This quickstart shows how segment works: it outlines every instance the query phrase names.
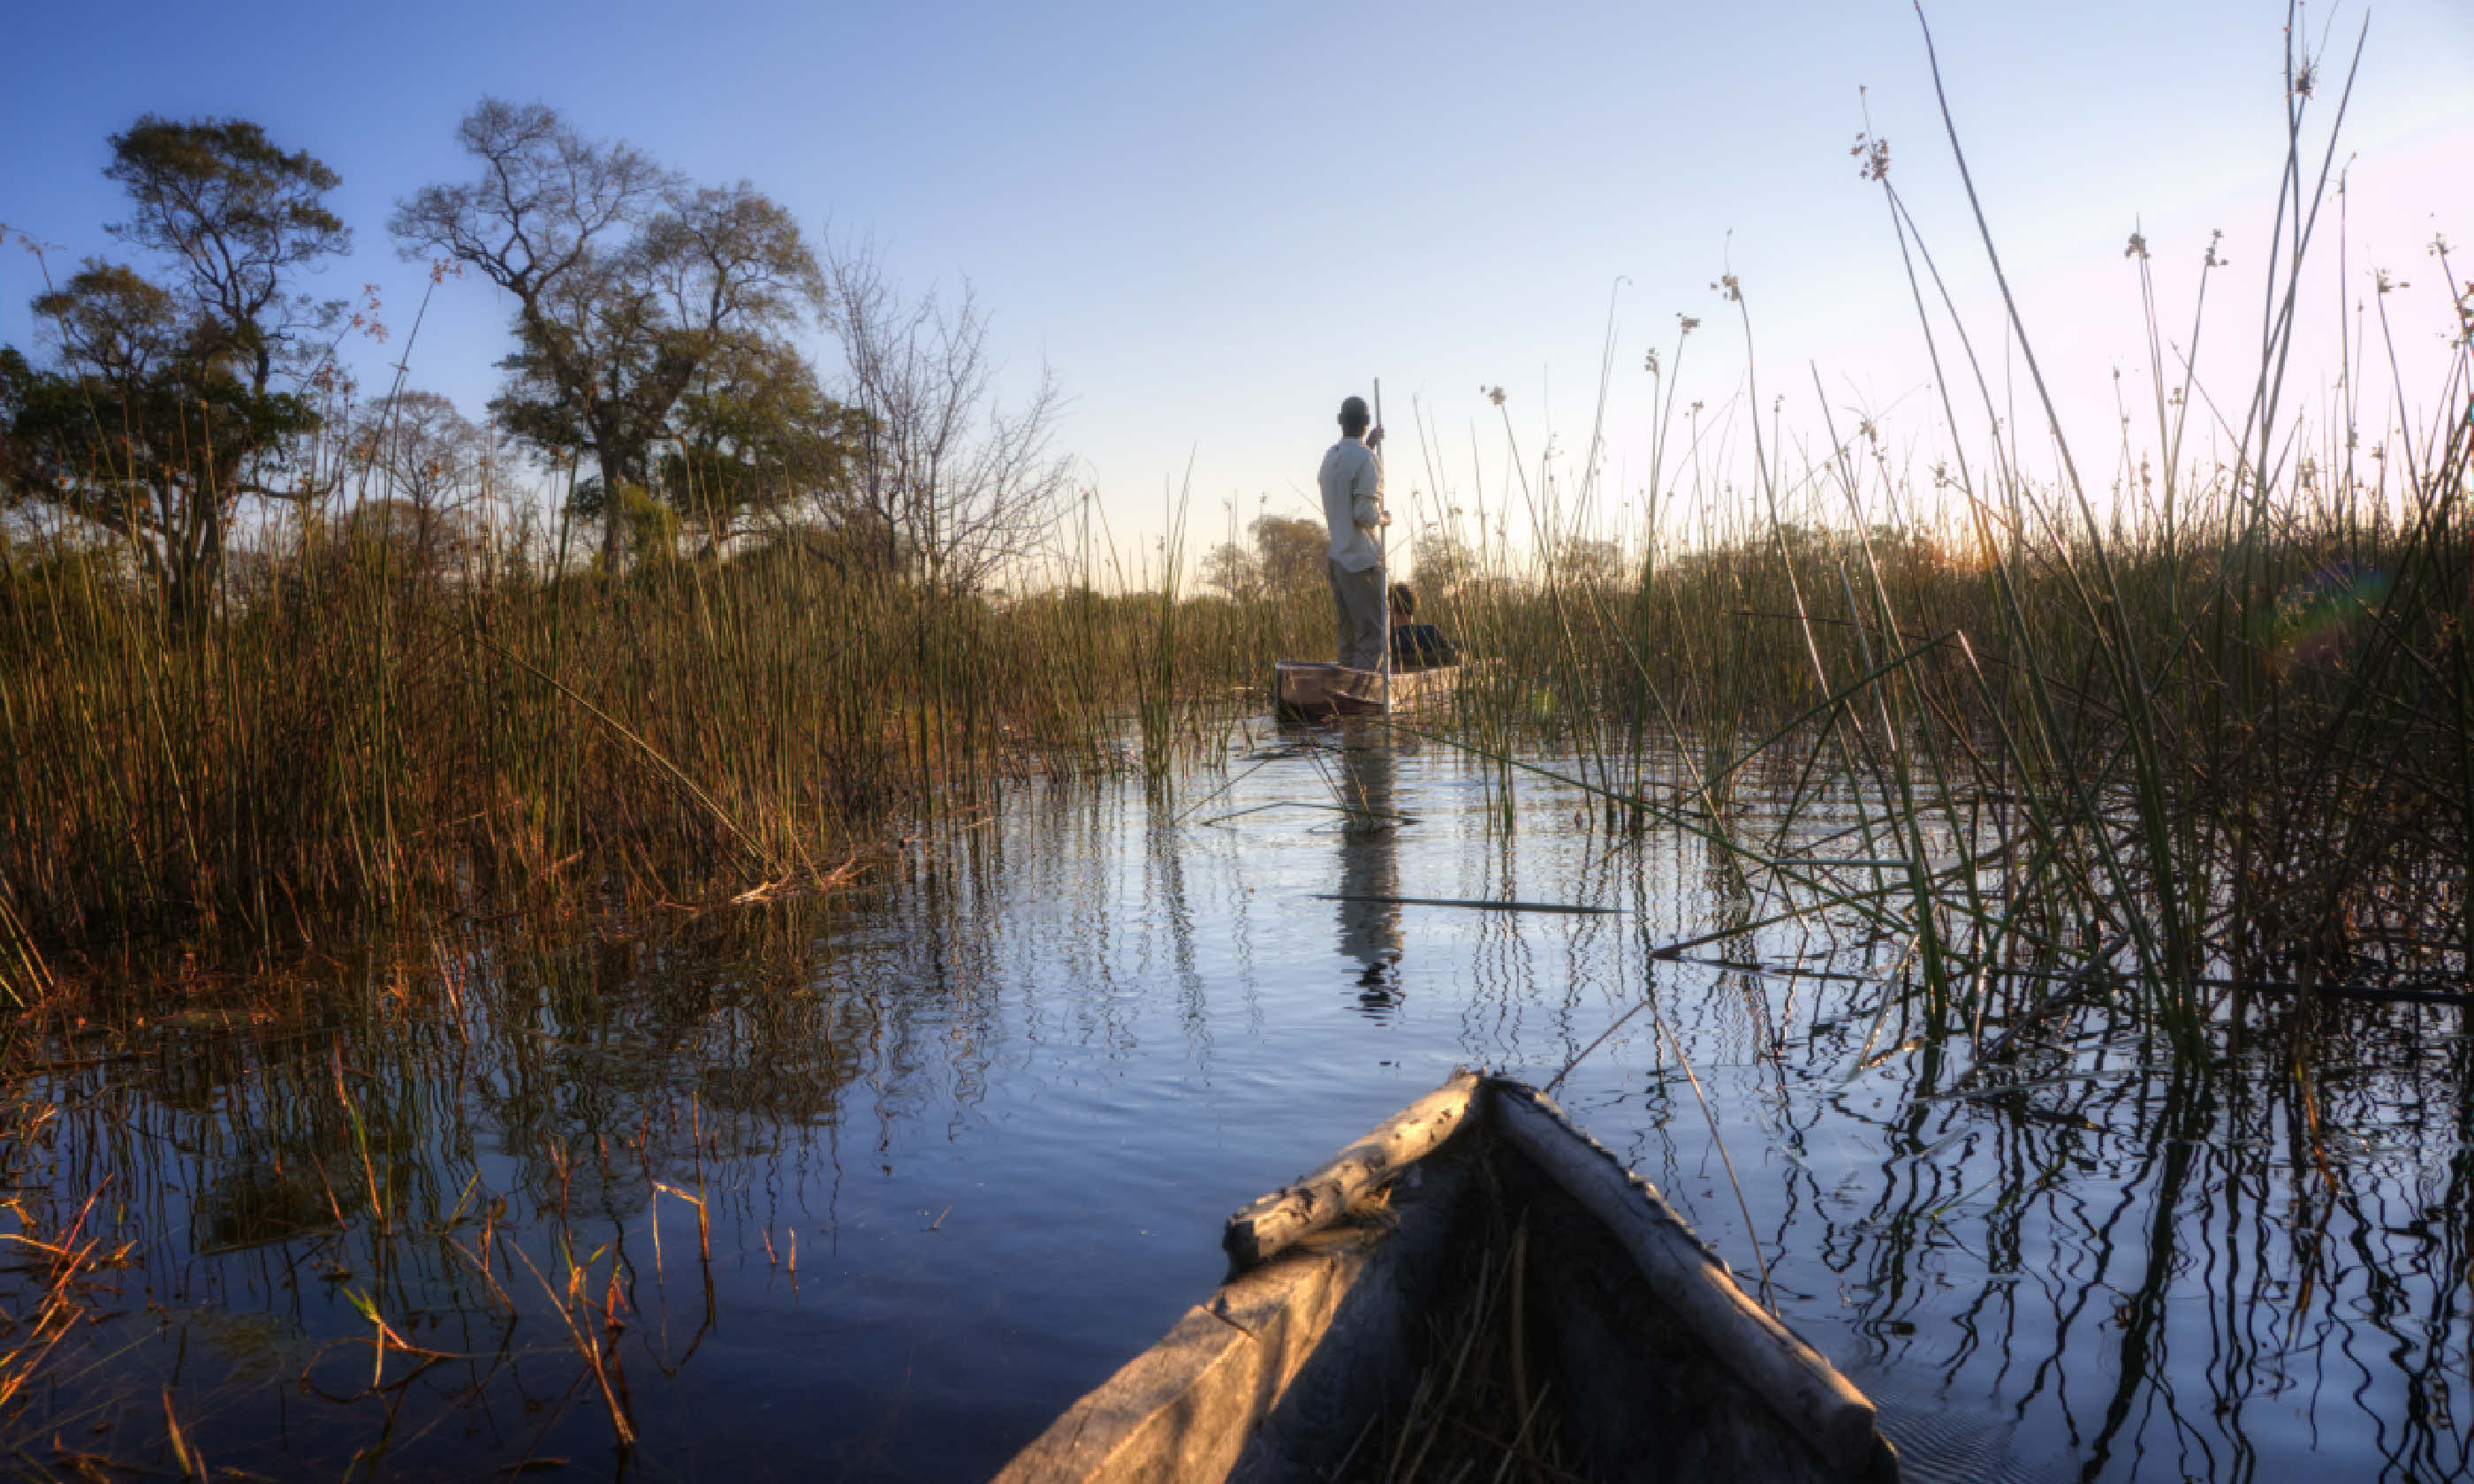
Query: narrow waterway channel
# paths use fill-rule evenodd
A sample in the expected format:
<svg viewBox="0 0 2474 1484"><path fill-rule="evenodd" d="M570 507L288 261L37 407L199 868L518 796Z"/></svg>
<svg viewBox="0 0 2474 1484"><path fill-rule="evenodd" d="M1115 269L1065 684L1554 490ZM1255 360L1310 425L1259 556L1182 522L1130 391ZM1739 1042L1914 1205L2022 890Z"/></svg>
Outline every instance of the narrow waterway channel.
<svg viewBox="0 0 2474 1484"><path fill-rule="evenodd" d="M937 823L860 889L837 898L651 915L628 932L554 936L497 922L420 945L357 947L289 1010L217 1011L213 995L133 1006L46 1049L50 1122L11 1136L21 1229L127 1249L76 1282L79 1315L16 1402L10 1439L29 1477L178 1466L180 1448L236 1477L477 1477L525 1469L650 1479L965 1478L986 1474L1218 1281L1220 1221L1467 1064L1551 1079L1575 1118L1646 1175L1795 1327L1875 1396L1920 1478L2448 1478L2467 1466L2469 1049L2455 1007L2368 1005L2302 1074L2275 1046L2232 1047L2212 1076L2172 1070L2161 1048L2096 1020L2059 1025L2012 1091L1953 1091L1969 1047L1905 1044L1888 998L1904 947L1824 912L1718 938L1674 959L1658 950L1775 915L1688 837L1594 828L1576 794L1525 779L1509 803L1452 750L1377 733L1256 728L1238 756L1152 798L1139 781L1015 784L995 808ZM27 1313L54 1272L31 1247L8 1277ZM1595 908L1589 912L1477 910L1475 900ZM1798 828L1824 835L1847 821L1808 809Z"/></svg>

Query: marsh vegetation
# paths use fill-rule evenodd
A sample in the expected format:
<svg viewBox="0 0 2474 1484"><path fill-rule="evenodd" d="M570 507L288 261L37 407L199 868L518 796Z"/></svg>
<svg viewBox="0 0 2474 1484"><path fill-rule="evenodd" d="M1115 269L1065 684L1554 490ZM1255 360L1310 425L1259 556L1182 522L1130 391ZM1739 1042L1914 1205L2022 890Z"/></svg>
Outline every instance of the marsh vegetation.
<svg viewBox="0 0 2474 1484"><path fill-rule="evenodd" d="M2338 397L2287 387L2332 180L2319 58L2298 55L2255 378L2209 388L2150 311L2151 405L2081 442L2034 371L2032 324L1966 324L1874 138L1858 143L1940 377L1921 438L1763 375L1690 400L1692 352L1721 333L1758 347L1758 287L1734 281L1644 360L1658 409L1639 491L1610 487L1604 425L1559 460L1489 431L1497 476L1458 477L1436 409L1415 408L1389 453L1429 611L1475 657L1448 712L1383 732L1404 775L1366 773L1364 735L1270 745L1258 694L1273 658L1328 648L1328 598L1276 518L1188 563L1181 496L1155 550L1115 541L1053 448L1055 385L1000 402L977 303L906 294L863 254L821 250L753 188L696 186L539 110L485 103L463 126L473 178L413 190L391 226L406 251L498 286L513 305L508 389L481 424L416 390L417 322L394 386L353 388L334 350L376 307L304 299L302 270L346 245L327 167L238 122L141 120L112 143L143 267L89 262L41 298L48 354L0 353L0 985L9 996L4 1433L30 1477L144 1466L426 1470L723 1457L699 1348L777 1401L832 1393L813 1427L751 1426L745 1459L793 1444L867 1472L1000 1459L1207 1271L1209 1251L1145 1257L1118 1226L1192 1235L1362 1114L1453 1058L1571 1068L1577 1107L1631 1128L1647 1174L1673 1173L1707 1231L1767 1255L1791 1310L1928 1431L1934 1395L1982 1400L1999 1436L2102 1473L2275 1475L2292 1391L2328 1447L2418 1478L2466 1463L2448 1381L2464 1360L2474 622L2474 292L2442 244L2445 359L2408 377L2387 284L2340 304ZM1346 879L1458 878L1452 897L1569 894L1623 917L1438 927L1406 954L1397 919L1341 908L1342 976L1271 922L1327 885L1334 848ZM1140 1178L1094 1173L1042 1101L1060 1085L1113 1089L1065 1102L1143 1150ZM949 1148L1030 1214L1031 1235L968 1212ZM1338 810L1331 833L1239 836L1302 797ZM1104 1233L1035 1187L1059 1168L1092 1175ZM1216 1131L1259 1114L1286 1143L1229 1155ZM1019 1355L1028 1328L1064 1325L1053 1373ZM2149 304L2166 264L2134 236L2128 264ZM812 365L790 327L824 325L843 365ZM2360 420L2385 376L2396 420ZM1096 1257L1135 1298L1073 1275ZM1732 1142L1738 1188L1703 1174Z"/></svg>

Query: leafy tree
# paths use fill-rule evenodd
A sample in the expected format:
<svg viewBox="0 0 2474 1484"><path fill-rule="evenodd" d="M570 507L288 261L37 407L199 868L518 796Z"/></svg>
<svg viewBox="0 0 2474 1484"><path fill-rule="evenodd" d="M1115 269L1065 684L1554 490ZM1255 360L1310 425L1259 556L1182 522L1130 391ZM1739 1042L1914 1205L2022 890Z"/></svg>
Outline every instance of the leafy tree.
<svg viewBox="0 0 2474 1484"><path fill-rule="evenodd" d="M1201 567L1202 580L1206 585L1220 588L1229 598L1242 601L1256 596L1263 588L1262 567L1255 554L1241 543L1230 541L1217 544L1206 553Z"/></svg>
<svg viewBox="0 0 2474 1484"><path fill-rule="evenodd" d="M708 551L719 552L742 524L759 517L784 517L799 507L830 520L848 506L855 451L865 430L865 418L827 396L807 361L787 344L738 337L718 347L679 400L656 474L669 503L704 533Z"/></svg>
<svg viewBox="0 0 2474 1484"><path fill-rule="evenodd" d="M1321 520L1303 517L1258 516L1250 528L1257 549L1262 580L1276 594L1294 594L1317 589L1326 586L1330 544L1328 532Z"/></svg>
<svg viewBox="0 0 2474 1484"><path fill-rule="evenodd" d="M476 180L426 186L398 205L390 228L407 258L438 253L475 269L514 299L516 350L505 363L511 383L492 410L509 429L544 450L592 450L603 490L652 484L652 456L668 432L674 409L709 362L730 346L775 338L821 289L819 267L789 213L747 184L691 188L626 144L588 140L546 108L485 99L459 125L457 142L483 166ZM628 541L624 501L603 503L605 563L618 565Z"/></svg>
<svg viewBox="0 0 2474 1484"><path fill-rule="evenodd" d="M279 371L303 372L322 357L320 340L344 311L341 300L320 300L293 286L296 275L351 250L351 232L324 203L341 178L305 152L285 153L272 144L257 124L240 120L203 120L182 124L149 114L112 140L113 160L104 173L127 191L134 209L130 220L106 227L112 236L173 259L175 288L193 299L194 324L232 357L252 394L264 395Z"/></svg>
<svg viewBox="0 0 2474 1484"><path fill-rule="evenodd" d="M1619 542L1613 539L1591 538L1575 534L1564 537L1555 547L1554 569L1563 581L1574 585L1603 588L1618 586L1637 574L1637 570L1624 561Z"/></svg>
<svg viewBox="0 0 2474 1484"><path fill-rule="evenodd" d="M179 123L148 114L110 141L113 160L104 173L128 192L132 216L107 228L116 238L167 260L159 280L129 266L89 258L66 283L38 297L33 305L57 351L57 367L37 366L16 349L0 351L0 415L11 434L0 447L0 489L10 500L48 504L125 541L177 617L202 612L221 568L231 512L245 494L298 494L297 440L319 422L310 390L327 365L319 337L337 323L344 306L298 291L299 277L350 248L350 232L324 203L339 178L308 154L279 150L256 125L236 119Z"/></svg>
<svg viewBox="0 0 2474 1484"><path fill-rule="evenodd" d="M626 535L630 559L637 563L675 558L681 521L677 511L639 485L620 485L617 512Z"/></svg>
<svg viewBox="0 0 2474 1484"><path fill-rule="evenodd" d="M1484 571L1475 550L1458 537L1431 526L1414 541L1413 560L1417 583L1420 590L1440 594L1457 590L1483 579Z"/></svg>

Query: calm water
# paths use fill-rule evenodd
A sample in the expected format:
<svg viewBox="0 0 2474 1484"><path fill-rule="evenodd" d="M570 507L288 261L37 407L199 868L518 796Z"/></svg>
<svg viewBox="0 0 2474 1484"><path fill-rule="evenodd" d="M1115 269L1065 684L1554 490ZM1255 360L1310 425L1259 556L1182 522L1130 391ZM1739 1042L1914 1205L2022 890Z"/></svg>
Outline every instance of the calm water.
<svg viewBox="0 0 2474 1484"><path fill-rule="evenodd" d="M1901 948L1817 915L1655 961L1658 946L1770 916L1688 839L1590 829L1567 792L1523 781L1511 807L1448 750L1258 728L1248 752L1154 804L1137 784L1017 785L999 807L934 829L864 890L838 899L672 914L625 938L533 944L519 922L481 925L402 967L337 966L336 985L253 1019L173 1005L50 1049L59 1117L6 1143L18 1207L53 1234L98 1190L82 1233L129 1253L78 1289L82 1315L13 1409L17 1467L172 1469L165 1401L206 1464L271 1477L467 1477L555 1462L569 1477L958 1479L984 1474L1211 1288L1221 1219L1468 1063L1546 1079L1654 995L1573 1070L1561 1095L1578 1119L1658 1185L1755 1286L1760 1258L1787 1320L1878 1397L1919 1474L1953 1478L2444 1478L2466 1467L2469 1052L2454 1008L2355 1011L2306 1083L2263 1050L2205 1083L2152 1069L2135 1036L2067 1026L2007 1095L1946 1096L1967 1050L1903 1047L1880 980ZM1613 909L1587 916L1335 901L1323 895L1528 900ZM21 1346L45 1270L32 1257L7 1276ZM1333 811L1343 797L1401 819L1368 828ZM613 1404L632 1418L637 1447L615 1446Z"/></svg>

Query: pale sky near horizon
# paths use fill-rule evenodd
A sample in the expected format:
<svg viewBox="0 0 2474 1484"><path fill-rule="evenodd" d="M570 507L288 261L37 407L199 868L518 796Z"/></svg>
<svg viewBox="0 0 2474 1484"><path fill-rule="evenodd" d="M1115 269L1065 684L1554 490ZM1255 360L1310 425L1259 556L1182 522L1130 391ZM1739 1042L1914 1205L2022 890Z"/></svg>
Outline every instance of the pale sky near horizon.
<svg viewBox="0 0 2474 1484"><path fill-rule="evenodd" d="M1935 436L1921 341L1882 201L1847 153L1869 111L1902 188L1977 331L2000 345L1981 252L1936 111L1914 9L1897 0L1705 7L1413 4L1047 7L443 3L413 9L263 4L20 9L0 83L0 223L55 247L54 273L111 245L106 137L142 113L246 116L335 167L357 251L320 286L380 285L397 334L407 330L425 275L397 258L384 228L391 203L425 181L466 175L451 130L482 93L547 102L592 134L620 136L698 180L749 179L819 232L870 240L912 288L968 277L997 316L994 338L1017 385L1046 361L1073 398L1059 432L1129 555L1167 526L1168 491L1188 482L1197 540L1262 509L1303 515L1338 398L1382 378L1398 489L1431 484L1411 444L1412 405L1449 437L1451 496L1468 499L1473 428L1492 502L1503 494L1504 426L1478 388L1500 384L1531 470L1552 436L1568 460L1587 442L1611 300L1618 332L1609 395L1611 491L1645 477L1652 344L1672 361L1677 313L1705 321L1684 355L1682 397L1718 407L1742 395L1744 333L1710 284L1732 269L1748 296L1764 405L1783 394L1784 425L1818 436L1815 369L1846 430L1855 408L1888 409L1883 434L1927 461ZM2283 6L2227 0L2035 6L1943 3L1928 8L1954 119L2030 332L2094 482L2113 466L2112 368L2136 404L2147 355L2126 236L2144 226L2172 337L2183 337L2210 228L2227 233L2200 357L2202 377L2239 404L2256 362L2262 262L2283 151ZM2344 294L2367 303L2376 268L2410 285L2387 300L2410 384L2429 386L2453 322L2428 243L2474 241L2474 2L2397 0L2308 12L2312 49L2328 36L2311 137L2323 139L2364 16L2370 32L2338 161L2350 160ZM411 351L411 378L479 415L507 345L505 307L471 278L442 288ZM2334 232L2323 229L2307 296L2325 299L2293 386L2306 401L2327 386L2340 284ZM28 345L35 263L0 252L0 340ZM401 347L360 346L354 359L372 385Z"/></svg>

